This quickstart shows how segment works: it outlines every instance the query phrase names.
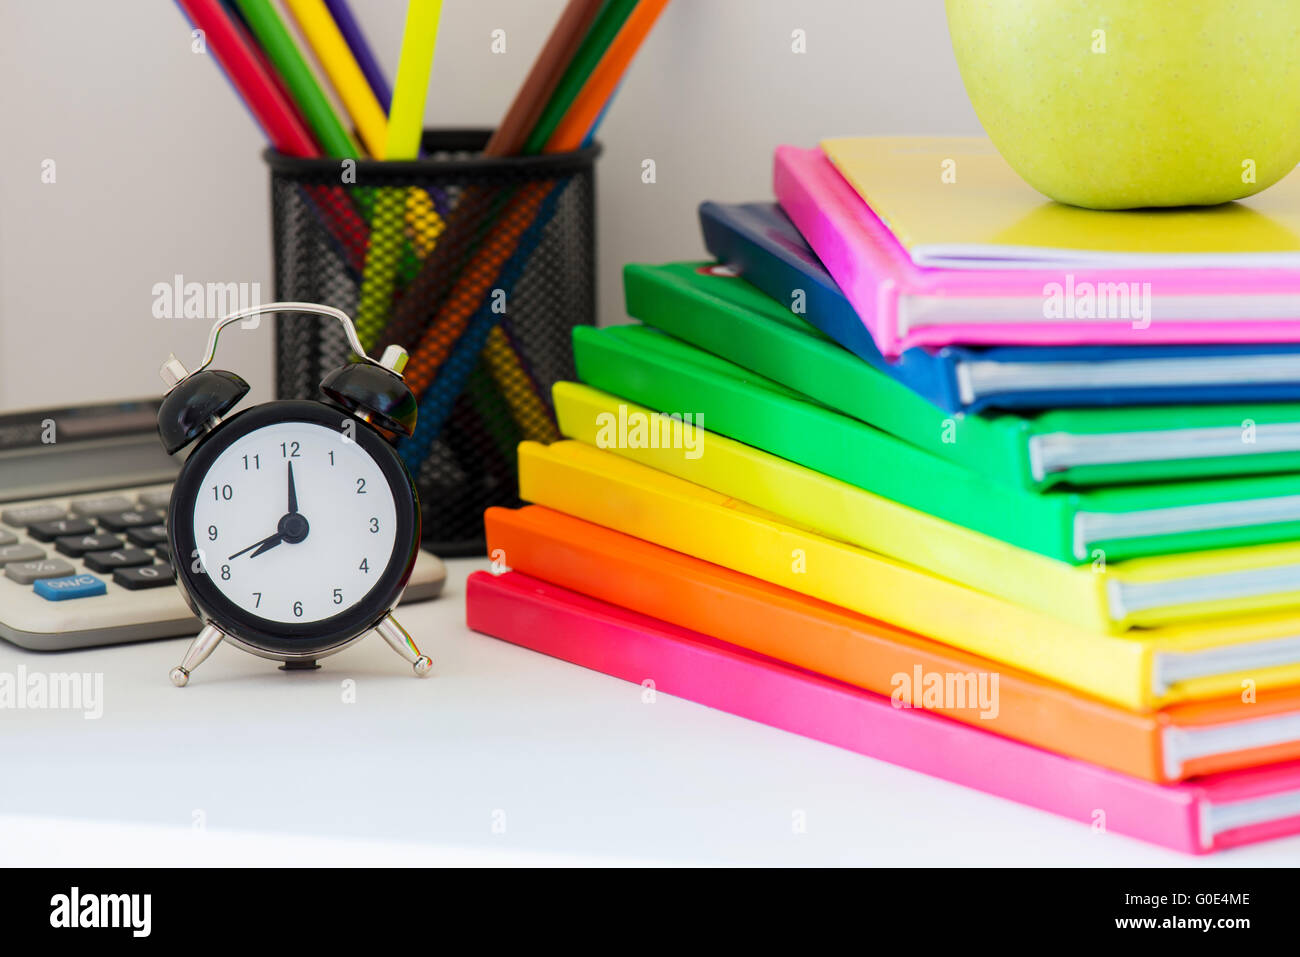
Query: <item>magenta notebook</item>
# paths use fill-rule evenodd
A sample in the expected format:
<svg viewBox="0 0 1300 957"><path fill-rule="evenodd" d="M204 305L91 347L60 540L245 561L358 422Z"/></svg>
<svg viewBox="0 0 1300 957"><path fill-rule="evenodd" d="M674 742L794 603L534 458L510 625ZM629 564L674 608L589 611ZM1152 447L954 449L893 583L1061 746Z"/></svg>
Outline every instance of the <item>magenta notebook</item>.
<svg viewBox="0 0 1300 957"><path fill-rule="evenodd" d="M821 150L780 146L775 153L774 188L779 203L824 264L867 327L881 352L891 358L914 346L977 345L1144 345L1174 343L1251 343L1300 341L1300 269L1271 266L1255 268L1105 268L1093 261L1049 268L1026 268L1021 262L987 263L977 269L917 265L900 242Z"/></svg>
<svg viewBox="0 0 1300 957"><path fill-rule="evenodd" d="M660 691L1092 825L1104 820L1105 829L1188 853L1204 853L1300 832L1300 761L1227 773L1175 785L1158 785L1044 751L922 710L896 709L887 698L515 572L498 576L476 571L467 583L467 622L471 629L637 684L652 678Z"/></svg>

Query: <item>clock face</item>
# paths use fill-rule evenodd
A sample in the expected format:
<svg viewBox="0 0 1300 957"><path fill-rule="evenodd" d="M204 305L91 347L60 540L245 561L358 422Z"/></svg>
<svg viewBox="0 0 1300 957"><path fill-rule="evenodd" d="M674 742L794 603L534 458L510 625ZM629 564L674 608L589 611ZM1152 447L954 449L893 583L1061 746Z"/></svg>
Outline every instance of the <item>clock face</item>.
<svg viewBox="0 0 1300 957"><path fill-rule="evenodd" d="M216 458L201 480L192 522L194 539L211 582L229 600L251 614L275 622L315 622L337 615L367 596L387 566L394 549L396 512L392 492L377 463L354 441L346 441L341 431L310 423L290 422L266 426L234 442Z"/></svg>
<svg viewBox="0 0 1300 957"><path fill-rule="evenodd" d="M308 402L274 402L230 418L196 448L178 480L169 521L178 574L201 610L220 628L247 641L275 650L300 650L314 639L325 644L354 636L383 615L397 597L413 563L418 532L418 515L410 482L394 452L370 429L330 407Z"/></svg>

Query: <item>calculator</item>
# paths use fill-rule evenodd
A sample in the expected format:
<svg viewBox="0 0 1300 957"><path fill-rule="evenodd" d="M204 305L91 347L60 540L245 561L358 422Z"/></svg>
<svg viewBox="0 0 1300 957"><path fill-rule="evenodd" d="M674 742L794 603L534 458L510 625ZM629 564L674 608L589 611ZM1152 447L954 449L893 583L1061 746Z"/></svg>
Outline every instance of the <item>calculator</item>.
<svg viewBox="0 0 1300 957"><path fill-rule="evenodd" d="M35 651L56 651L195 634L201 626L175 584L165 525L171 485L179 465L163 451L156 432L158 401L135 401L83 407L0 414L0 638ZM438 558L421 549L401 602L408 603L438 597L445 578L445 568Z"/></svg>

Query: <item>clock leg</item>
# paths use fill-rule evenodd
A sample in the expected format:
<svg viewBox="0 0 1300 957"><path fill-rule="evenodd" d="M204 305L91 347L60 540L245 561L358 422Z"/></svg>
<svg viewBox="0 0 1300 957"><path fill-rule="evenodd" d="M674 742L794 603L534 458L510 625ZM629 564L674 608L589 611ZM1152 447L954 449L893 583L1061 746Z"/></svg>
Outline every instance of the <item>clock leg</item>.
<svg viewBox="0 0 1300 957"><path fill-rule="evenodd" d="M209 624L204 627L192 642L185 655L181 664L170 672L170 679L175 686L184 687L188 682L190 675L212 652L225 636L223 632Z"/></svg>
<svg viewBox="0 0 1300 957"><path fill-rule="evenodd" d="M399 655L412 664L415 674L419 677L427 677L433 668L431 659L421 653L410 636L390 613L374 629Z"/></svg>

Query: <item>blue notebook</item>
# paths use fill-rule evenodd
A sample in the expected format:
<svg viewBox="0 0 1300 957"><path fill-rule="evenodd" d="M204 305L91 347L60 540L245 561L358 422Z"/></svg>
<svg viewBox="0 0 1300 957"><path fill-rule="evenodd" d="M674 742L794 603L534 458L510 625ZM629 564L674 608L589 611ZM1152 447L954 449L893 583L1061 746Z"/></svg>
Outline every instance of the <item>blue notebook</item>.
<svg viewBox="0 0 1300 957"><path fill-rule="evenodd" d="M792 308L803 307L802 317L874 367L890 375L946 411L979 411L987 408L1040 409L1074 406L1132 405L1300 400L1300 345L1228 345L1020 347L909 349L897 360L885 359L840 289L793 224L775 203L725 204L706 202L699 209L705 242L711 254L768 295Z"/></svg>

